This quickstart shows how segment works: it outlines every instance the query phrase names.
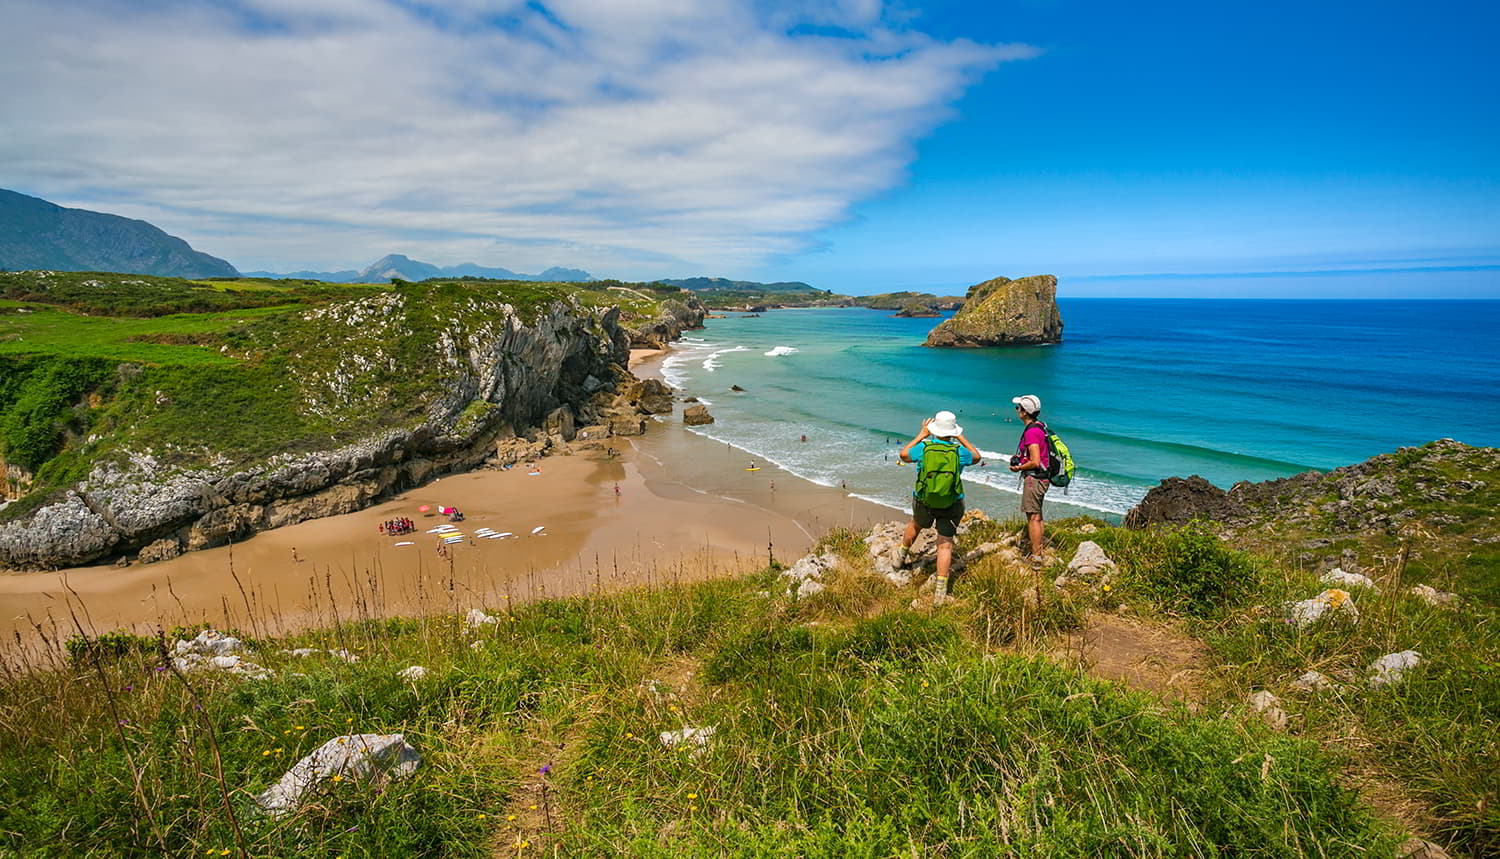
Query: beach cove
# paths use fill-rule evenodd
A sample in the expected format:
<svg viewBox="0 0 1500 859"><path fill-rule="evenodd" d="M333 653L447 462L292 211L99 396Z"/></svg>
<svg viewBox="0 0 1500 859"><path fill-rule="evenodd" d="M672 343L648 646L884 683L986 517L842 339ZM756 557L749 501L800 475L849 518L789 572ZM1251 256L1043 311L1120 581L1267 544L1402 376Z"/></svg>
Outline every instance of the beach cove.
<svg viewBox="0 0 1500 859"><path fill-rule="evenodd" d="M55 642L78 633L74 622L92 635L120 628L138 633L202 622L275 634L321 626L339 619L417 615L501 606L508 602L731 575L764 566L769 556L788 564L833 526L863 527L901 515L832 487L803 480L765 461L749 472L750 454L686 431L675 414L649 422L645 436L609 439L618 456L594 449L538 459L535 468L481 469L448 475L367 508L262 532L241 543L185 554L170 560L125 568L103 565L0 576L0 635L34 641L38 627ZM453 527L466 538L437 553L444 535L427 532L449 522L435 508L456 506L466 517ZM659 376L662 351L633 354L632 371L643 378ZM399 516L414 520L415 534L383 536L379 524Z"/></svg>

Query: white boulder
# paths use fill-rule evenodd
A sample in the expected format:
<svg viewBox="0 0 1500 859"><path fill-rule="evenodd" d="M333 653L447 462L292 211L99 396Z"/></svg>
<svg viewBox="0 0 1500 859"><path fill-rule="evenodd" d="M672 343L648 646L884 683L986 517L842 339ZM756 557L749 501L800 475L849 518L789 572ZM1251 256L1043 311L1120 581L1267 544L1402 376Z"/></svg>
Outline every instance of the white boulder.
<svg viewBox="0 0 1500 859"><path fill-rule="evenodd" d="M1303 692L1314 692L1323 691L1333 688L1334 684L1330 678L1314 670L1310 670L1305 672L1290 684L1292 688Z"/></svg>
<svg viewBox="0 0 1500 859"><path fill-rule="evenodd" d="M421 756L413 747L406 743L402 734L359 734L340 737L330 740L296 763L280 780L255 798L256 803L272 817L281 817L299 808L305 796L320 784L337 776L366 781L370 780L405 777L415 771L421 761Z"/></svg>
<svg viewBox="0 0 1500 859"><path fill-rule="evenodd" d="M1439 591L1427 585L1415 585L1410 590L1411 594L1429 605L1439 607L1452 607L1458 604L1458 597L1455 593Z"/></svg>
<svg viewBox="0 0 1500 859"><path fill-rule="evenodd" d="M1101 583L1109 581L1118 571L1117 565L1109 558L1098 544L1092 541L1084 541L1079 545L1064 574L1070 580L1081 580L1093 583Z"/></svg>
<svg viewBox="0 0 1500 859"><path fill-rule="evenodd" d="M269 670L244 658L241 654L245 649L243 641L215 630L210 629L202 632L191 641L178 640L173 647L173 666L178 672L187 673L198 671L219 671L256 679L263 679L272 675Z"/></svg>
<svg viewBox="0 0 1500 859"><path fill-rule="evenodd" d="M1276 730L1284 730L1289 722L1289 715L1280 707L1281 700L1269 691L1262 690L1254 693L1249 698L1249 702L1252 708L1258 712L1267 725Z"/></svg>
<svg viewBox="0 0 1500 859"><path fill-rule="evenodd" d="M1286 608L1288 621L1300 628L1304 628L1326 617L1344 615L1357 622L1358 611L1349 593L1339 589L1327 589L1314 598L1288 604Z"/></svg>
<svg viewBox="0 0 1500 859"><path fill-rule="evenodd" d="M1370 667L1371 672L1370 683L1374 686L1396 685L1403 682L1408 672L1418 666L1422 661L1420 653L1413 650L1405 650L1400 652L1388 654L1377 659Z"/></svg>
<svg viewBox="0 0 1500 859"><path fill-rule="evenodd" d="M497 625L500 623L500 619L495 616L486 614L485 612L477 608L469 609L465 623L467 630L472 631L488 626Z"/></svg>
<svg viewBox="0 0 1500 859"><path fill-rule="evenodd" d="M1378 593L1375 583L1366 575L1355 572L1348 572L1336 567L1324 573L1320 578L1321 583L1345 588L1362 587Z"/></svg>
<svg viewBox="0 0 1500 859"><path fill-rule="evenodd" d="M837 568L840 559L831 551L821 554L810 554L800 559L789 568L782 572L782 576L790 580L793 591L798 598L807 597L824 590L822 579L827 572Z"/></svg>
<svg viewBox="0 0 1500 859"><path fill-rule="evenodd" d="M673 748L683 745L706 747L717 731L717 726L708 726L704 727L689 727L674 731L664 731L659 734L660 741L668 748Z"/></svg>
<svg viewBox="0 0 1500 859"><path fill-rule="evenodd" d="M175 643L172 656L182 656L190 653L202 656L219 656L239 652L246 649L242 641L225 633L211 629L201 631L192 641L179 640Z"/></svg>

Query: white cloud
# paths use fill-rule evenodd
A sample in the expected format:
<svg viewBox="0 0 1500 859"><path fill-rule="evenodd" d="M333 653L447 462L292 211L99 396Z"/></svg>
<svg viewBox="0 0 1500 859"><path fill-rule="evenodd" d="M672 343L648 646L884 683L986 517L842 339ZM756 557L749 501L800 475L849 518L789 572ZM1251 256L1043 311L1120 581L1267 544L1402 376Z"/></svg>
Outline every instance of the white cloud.
<svg viewBox="0 0 1500 859"><path fill-rule="evenodd" d="M417 3L388 0L150 0L8 0L0 14L8 49L0 54L0 163L7 166L0 184L70 205L142 217L243 268L349 267L393 251L444 264L469 260L526 271L561 263L619 276L739 270L802 247L804 236L843 217L853 202L900 183L915 141L936 125L966 85L1001 61L1032 55L1031 48L940 41L883 22L878 0L773 3L723 0L556 0L545 4L484 0ZM808 35L797 23L843 28L840 36Z"/></svg>

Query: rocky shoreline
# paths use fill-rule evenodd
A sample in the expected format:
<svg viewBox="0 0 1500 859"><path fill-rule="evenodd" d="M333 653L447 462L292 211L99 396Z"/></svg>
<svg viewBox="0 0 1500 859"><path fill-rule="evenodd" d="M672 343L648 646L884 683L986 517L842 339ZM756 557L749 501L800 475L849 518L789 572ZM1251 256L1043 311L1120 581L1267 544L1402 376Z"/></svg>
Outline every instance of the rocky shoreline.
<svg viewBox="0 0 1500 859"><path fill-rule="evenodd" d="M449 391L428 405L421 423L329 450L278 456L252 468L174 467L153 451L136 451L123 460L97 464L83 481L56 494L27 517L0 524L0 567L17 571L55 569L112 560L119 564L161 560L243 539L256 532L360 509L440 476L484 465L502 466L558 451L581 435L588 445L615 435L636 435L644 431L644 415L671 410L670 392L659 382L640 382L626 369L629 349L655 347L703 324L704 309L697 300L665 302L660 315L626 329L617 307L600 310L557 304L528 323L513 313L486 326L483 342L440 342L441 358L458 371Z"/></svg>

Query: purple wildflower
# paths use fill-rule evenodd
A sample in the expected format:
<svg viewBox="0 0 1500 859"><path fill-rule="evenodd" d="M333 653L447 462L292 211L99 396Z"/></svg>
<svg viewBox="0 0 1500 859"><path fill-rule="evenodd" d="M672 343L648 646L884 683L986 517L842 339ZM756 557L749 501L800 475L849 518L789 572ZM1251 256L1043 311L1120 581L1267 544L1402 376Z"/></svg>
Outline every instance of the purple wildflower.
<svg viewBox="0 0 1500 859"><path fill-rule="evenodd" d="M550 774L550 763L541 767L539 771L541 775L545 776Z"/></svg>

